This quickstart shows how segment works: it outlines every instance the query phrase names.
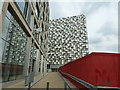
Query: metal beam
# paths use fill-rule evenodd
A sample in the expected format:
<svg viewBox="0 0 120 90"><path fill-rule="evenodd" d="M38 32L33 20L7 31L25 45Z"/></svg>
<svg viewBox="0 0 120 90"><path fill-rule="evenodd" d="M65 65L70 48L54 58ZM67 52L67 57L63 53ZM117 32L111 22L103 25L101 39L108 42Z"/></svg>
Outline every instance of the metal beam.
<svg viewBox="0 0 120 90"><path fill-rule="evenodd" d="M11 12L12 12L13 17L14 17L21 27L21 29L22 27L24 31L27 35L27 36L31 37L33 41L39 50L43 55L46 59L46 57L45 54L40 45L34 37L32 31L27 22L22 14L22 11L21 13L18 7L15 2L10 2L8 10Z"/></svg>

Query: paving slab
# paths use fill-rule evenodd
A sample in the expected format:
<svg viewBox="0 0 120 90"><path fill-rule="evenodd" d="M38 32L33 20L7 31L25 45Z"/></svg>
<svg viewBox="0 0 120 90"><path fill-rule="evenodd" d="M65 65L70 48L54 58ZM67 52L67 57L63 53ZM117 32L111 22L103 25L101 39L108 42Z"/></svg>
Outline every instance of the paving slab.
<svg viewBox="0 0 120 90"><path fill-rule="evenodd" d="M24 80L19 82L18 82L12 85L10 85L4 88L25 88L26 86L25 85L25 81ZM40 73L38 75L34 77L34 81L36 81L40 79L40 78L44 76L42 75L44 74Z"/></svg>
<svg viewBox="0 0 120 90"><path fill-rule="evenodd" d="M60 77L58 72L52 72L48 74L45 78L41 80L31 88L46 88L47 86L47 82L49 82L49 88L64 88L64 82L61 77Z"/></svg>

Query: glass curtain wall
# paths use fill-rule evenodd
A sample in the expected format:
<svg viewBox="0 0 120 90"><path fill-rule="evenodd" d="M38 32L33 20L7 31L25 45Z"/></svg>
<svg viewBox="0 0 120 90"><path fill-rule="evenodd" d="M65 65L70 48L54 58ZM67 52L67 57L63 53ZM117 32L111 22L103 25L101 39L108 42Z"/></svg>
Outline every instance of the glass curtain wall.
<svg viewBox="0 0 120 90"><path fill-rule="evenodd" d="M26 38L27 36L26 35L15 19L13 18L9 11L7 11L7 13L5 17L3 29L3 37L2 35L3 43L3 49L2 64L2 72L3 82L8 81L15 80L23 77L23 71L25 56L26 44L27 38Z"/></svg>

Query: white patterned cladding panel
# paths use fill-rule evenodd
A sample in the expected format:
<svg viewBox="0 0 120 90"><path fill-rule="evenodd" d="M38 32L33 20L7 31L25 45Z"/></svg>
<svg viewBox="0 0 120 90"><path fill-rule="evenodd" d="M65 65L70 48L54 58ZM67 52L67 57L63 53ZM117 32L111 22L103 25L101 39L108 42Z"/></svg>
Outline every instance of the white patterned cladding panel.
<svg viewBox="0 0 120 90"><path fill-rule="evenodd" d="M88 54L89 53L88 46L88 40L86 28L86 19L85 15L82 14L82 15L75 16L64 18L55 19L50 21L50 25L49 29L48 38L49 39L48 42L49 49L48 58L48 62L51 64L64 64L74 60L82 57Z"/></svg>

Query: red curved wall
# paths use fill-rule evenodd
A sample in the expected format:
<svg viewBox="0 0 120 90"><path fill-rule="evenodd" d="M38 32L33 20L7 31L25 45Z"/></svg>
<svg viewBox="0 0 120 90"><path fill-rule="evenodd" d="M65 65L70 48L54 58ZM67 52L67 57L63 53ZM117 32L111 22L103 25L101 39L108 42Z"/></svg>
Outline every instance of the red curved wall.
<svg viewBox="0 0 120 90"><path fill-rule="evenodd" d="M106 53L93 53L89 54L90 55L84 57L68 63L63 66L60 67L59 70L66 73L70 74L78 78L87 82L96 86L101 86L116 87L120 87L120 70L118 70L120 67L120 54ZM67 78L75 85L80 88L82 87L82 86L73 80L68 77L64 76Z"/></svg>

